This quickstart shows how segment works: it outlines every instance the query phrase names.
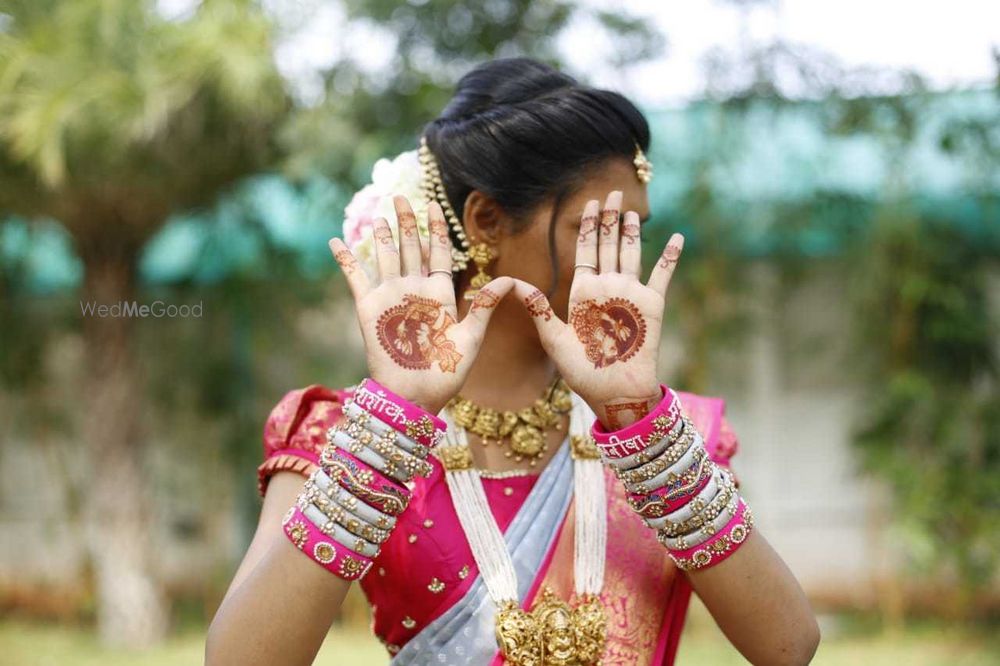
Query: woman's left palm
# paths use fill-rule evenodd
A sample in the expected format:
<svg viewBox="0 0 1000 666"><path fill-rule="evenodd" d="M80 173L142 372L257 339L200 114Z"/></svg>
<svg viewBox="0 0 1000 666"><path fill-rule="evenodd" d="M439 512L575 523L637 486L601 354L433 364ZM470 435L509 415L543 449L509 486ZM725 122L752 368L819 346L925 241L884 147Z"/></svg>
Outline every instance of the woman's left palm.
<svg viewBox="0 0 1000 666"><path fill-rule="evenodd" d="M659 397L659 383L656 376L659 344L666 292L683 245L683 237L678 234L672 236L651 274L647 284L640 283L641 257L639 216L631 210L621 217L621 193L616 191L608 195L604 208L599 210L597 201L589 201L583 212L577 246L575 274L571 289L567 322L561 321L553 312L544 294L528 283L519 280L514 288L536 323L543 344L565 381L602 417L607 405Z"/></svg>

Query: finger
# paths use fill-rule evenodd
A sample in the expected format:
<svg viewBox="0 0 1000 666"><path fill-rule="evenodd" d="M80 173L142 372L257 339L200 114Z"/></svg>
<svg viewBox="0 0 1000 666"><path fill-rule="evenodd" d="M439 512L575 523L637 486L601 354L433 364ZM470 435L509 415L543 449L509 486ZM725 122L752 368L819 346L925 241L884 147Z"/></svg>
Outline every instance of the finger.
<svg viewBox="0 0 1000 666"><path fill-rule="evenodd" d="M438 203L432 201L428 208L429 227L430 233L429 246L429 266L430 276L436 279L443 279L452 280L452 247L448 232L448 227L442 210Z"/></svg>
<svg viewBox="0 0 1000 666"><path fill-rule="evenodd" d="M585 206L582 214L580 228L578 235L574 274L597 274L598 259L597 255L598 247L599 202L595 200L589 200Z"/></svg>
<svg viewBox="0 0 1000 666"><path fill-rule="evenodd" d="M622 220L622 228L620 242L619 269L621 273L633 276L638 278L641 271L641 246L640 239L641 231L639 217L635 211L627 211Z"/></svg>
<svg viewBox="0 0 1000 666"><path fill-rule="evenodd" d="M488 323L496 307L514 286L514 279L507 276L501 276L491 281L478 290L469 310L460 325L467 328L468 333L476 339L481 339L486 329Z"/></svg>
<svg viewBox="0 0 1000 666"><path fill-rule="evenodd" d="M684 236L675 232L670 238L656 264L653 268L647 285L658 292L661 296L665 297L673 274L684 246Z"/></svg>
<svg viewBox="0 0 1000 666"><path fill-rule="evenodd" d="M518 299L525 307L528 313L532 318L538 330L544 347L549 348L550 344L555 340L565 324L555 315L547 298L542 291L528 283L518 279L514 279L514 292Z"/></svg>
<svg viewBox="0 0 1000 666"><path fill-rule="evenodd" d="M345 276L355 301L360 300L367 292L369 288L369 279L345 243L340 238L331 238L328 244L333 255Z"/></svg>
<svg viewBox="0 0 1000 666"><path fill-rule="evenodd" d="M619 221L622 198L622 191L613 191L608 196L600 215L600 227L598 243L598 263L601 274L618 272L619 244Z"/></svg>
<svg viewBox="0 0 1000 666"><path fill-rule="evenodd" d="M385 219L380 217L375 220L373 226L373 234L379 277L383 280L400 276L400 259L398 250L388 223Z"/></svg>
<svg viewBox="0 0 1000 666"><path fill-rule="evenodd" d="M393 196L393 202L397 219L400 250L400 255L402 274L408 276L421 274L421 266L420 245L415 216L407 199L400 195Z"/></svg>

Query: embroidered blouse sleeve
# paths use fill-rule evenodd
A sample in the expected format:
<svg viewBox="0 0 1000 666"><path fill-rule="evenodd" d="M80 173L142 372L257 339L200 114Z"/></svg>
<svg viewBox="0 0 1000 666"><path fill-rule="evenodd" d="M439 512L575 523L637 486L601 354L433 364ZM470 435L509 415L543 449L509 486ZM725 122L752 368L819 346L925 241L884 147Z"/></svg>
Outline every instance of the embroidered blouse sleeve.
<svg viewBox="0 0 1000 666"><path fill-rule="evenodd" d="M314 470L318 463L320 454L326 442L326 431L343 418L342 407L348 392L327 388L319 384L288 392L274 407L266 421L263 436L264 460L258 468L258 490L263 495L271 476L280 471L293 471L306 476Z"/></svg>

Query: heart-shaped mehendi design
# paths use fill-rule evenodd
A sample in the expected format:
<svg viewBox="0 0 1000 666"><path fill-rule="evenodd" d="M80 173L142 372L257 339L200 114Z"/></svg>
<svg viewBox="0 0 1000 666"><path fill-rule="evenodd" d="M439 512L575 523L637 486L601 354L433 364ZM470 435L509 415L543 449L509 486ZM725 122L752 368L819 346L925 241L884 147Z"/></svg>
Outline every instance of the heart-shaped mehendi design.
<svg viewBox="0 0 1000 666"><path fill-rule="evenodd" d="M397 364L404 368L420 370L428 369L435 361L442 372L455 372L462 355L457 351L455 343L446 337L446 331L457 322L439 301L408 293L403 299L403 303L390 308L381 314L377 323L377 336L382 347Z"/></svg>
<svg viewBox="0 0 1000 666"><path fill-rule="evenodd" d="M592 300L585 301L574 305L570 317L570 322L578 338L584 345L587 358L598 368L629 360L641 347L645 340L646 326L643 316L633 303L623 298L612 298L603 303Z"/></svg>

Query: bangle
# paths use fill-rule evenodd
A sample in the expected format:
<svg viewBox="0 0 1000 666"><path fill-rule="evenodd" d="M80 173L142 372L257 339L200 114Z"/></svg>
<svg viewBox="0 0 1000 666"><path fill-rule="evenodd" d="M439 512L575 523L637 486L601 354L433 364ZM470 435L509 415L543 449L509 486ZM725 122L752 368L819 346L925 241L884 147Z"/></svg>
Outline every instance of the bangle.
<svg viewBox="0 0 1000 666"><path fill-rule="evenodd" d="M334 520L328 519L315 505L309 504L303 509L297 506L306 517L324 534L344 546L363 556L370 558L376 557L379 552L379 546L353 534Z"/></svg>
<svg viewBox="0 0 1000 666"><path fill-rule="evenodd" d="M407 507L410 497L410 491L392 481L348 453L329 446L324 448L320 460L326 474L352 495L373 507L391 516L399 515Z"/></svg>
<svg viewBox="0 0 1000 666"><path fill-rule="evenodd" d="M701 511L695 512L681 521L669 520L658 530L658 534L671 538L679 537L692 532L714 522L732 502L737 492L735 485L728 479L721 486L716 494L705 508ZM688 510L690 502L675 513L679 514Z"/></svg>
<svg viewBox="0 0 1000 666"><path fill-rule="evenodd" d="M697 476L689 484L685 478L673 485L665 485L646 494L627 493L627 500L632 508L643 518L658 518L668 515L691 501L692 496L698 495L709 482L717 466L707 457L700 461L694 472Z"/></svg>
<svg viewBox="0 0 1000 666"><path fill-rule="evenodd" d="M653 518L644 518L644 522L653 529L658 529L670 523L684 522L696 514L706 509L710 503L718 494L721 490L721 486L727 473L722 467L713 466L707 482L702 486L695 496L675 509L670 513L666 513L661 516Z"/></svg>
<svg viewBox="0 0 1000 666"><path fill-rule="evenodd" d="M316 468L310 478L317 488L338 504L363 520L381 529L393 529L396 524L396 518L388 515L362 502L338 485L333 482L321 468Z"/></svg>
<svg viewBox="0 0 1000 666"><path fill-rule="evenodd" d="M690 571L704 569L718 564L733 554L747 539L754 525L753 515L749 507L741 499L737 514L718 534L699 546L688 550L669 552L670 556L679 568Z"/></svg>
<svg viewBox="0 0 1000 666"><path fill-rule="evenodd" d="M430 449L443 438L446 426L444 421L390 391L368 377L355 389L352 399L355 404L393 428Z"/></svg>
<svg viewBox="0 0 1000 666"><path fill-rule="evenodd" d="M673 467L681 461L683 456L691 450L693 445L702 445L700 436L691 424L690 428L682 419L683 428L680 435L661 455L642 465L633 469L620 473L619 478L627 485L634 485L652 479L662 472Z"/></svg>
<svg viewBox="0 0 1000 666"><path fill-rule="evenodd" d="M595 420L590 433L604 458L620 458L635 453L641 452L668 434L681 415L681 406L676 394L665 386L661 386L664 397L648 414L638 421L623 429L612 432L606 431L599 420Z"/></svg>
<svg viewBox="0 0 1000 666"><path fill-rule="evenodd" d="M695 483L702 472L701 462L709 458L706 449L696 441L678 462L651 479L634 484L625 484L627 491L634 494L646 494L660 488L666 488L668 493L672 493L673 489Z"/></svg>
<svg viewBox="0 0 1000 666"><path fill-rule="evenodd" d="M432 469L430 463L403 452L400 448L383 446L384 442L376 439L381 450L377 450L370 443L367 447L361 441L354 439L344 431L335 426L327 432L328 443L355 456L372 467L402 483L410 481L415 475L428 476Z"/></svg>
<svg viewBox="0 0 1000 666"><path fill-rule="evenodd" d="M346 529L352 534L375 544L380 545L386 541L391 533L387 530L381 529L362 519L334 501L325 493L318 488L311 480L307 480L303 493L299 497L298 507L305 512L307 507L311 505L318 509L326 516Z"/></svg>
<svg viewBox="0 0 1000 666"><path fill-rule="evenodd" d="M658 540L671 551L678 551L691 549L707 541L724 529L737 513L742 499L739 494L733 495L729 504L725 505L723 510L710 522L703 525L696 530L677 537L671 537L661 534L657 535Z"/></svg>
<svg viewBox="0 0 1000 666"><path fill-rule="evenodd" d="M642 451L618 458L602 457L602 462L608 464L617 475L651 461L673 445L684 430L684 419L678 419L671 430L665 436Z"/></svg>
<svg viewBox="0 0 1000 666"><path fill-rule="evenodd" d="M338 544L331 543L305 516L297 506L293 506L286 515L282 523L284 533L294 546L308 555L311 559L339 577L348 580L356 580L362 578L372 566L371 560Z"/></svg>
<svg viewBox="0 0 1000 666"><path fill-rule="evenodd" d="M344 405L343 411L347 419L346 433L368 445L365 435L367 434L369 441L373 436L387 440L390 444L398 446L407 452L421 459L426 459L429 452L429 448L398 431L374 415L365 411L351 400Z"/></svg>

